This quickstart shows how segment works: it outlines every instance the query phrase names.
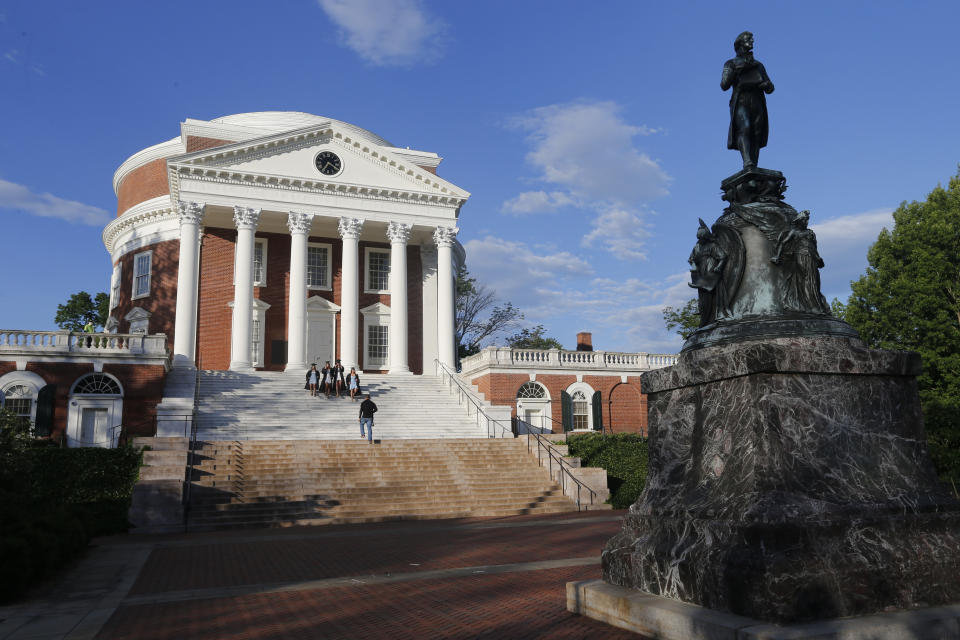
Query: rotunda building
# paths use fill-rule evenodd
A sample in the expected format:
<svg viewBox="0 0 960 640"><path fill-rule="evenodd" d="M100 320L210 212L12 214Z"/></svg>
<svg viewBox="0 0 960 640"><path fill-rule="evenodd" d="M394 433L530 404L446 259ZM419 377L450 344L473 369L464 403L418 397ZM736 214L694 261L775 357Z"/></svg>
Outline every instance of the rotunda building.
<svg viewBox="0 0 960 640"><path fill-rule="evenodd" d="M465 254L456 239L459 210L471 194L437 176L438 154L398 147L370 131L337 120L299 112L260 112L231 115L208 121L189 119L180 124L180 136L136 152L117 169L113 183L118 201L117 218L105 227L102 239L113 261L108 329L120 333L165 333L175 368L304 371L311 364L340 359L346 368L400 374L434 372L434 360L455 367L454 278Z"/></svg>

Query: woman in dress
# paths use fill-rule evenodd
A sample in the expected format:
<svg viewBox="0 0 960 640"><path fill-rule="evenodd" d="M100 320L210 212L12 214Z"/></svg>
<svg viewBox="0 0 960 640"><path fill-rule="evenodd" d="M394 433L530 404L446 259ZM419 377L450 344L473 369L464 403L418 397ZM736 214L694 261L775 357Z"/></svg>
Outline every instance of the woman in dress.
<svg viewBox="0 0 960 640"><path fill-rule="evenodd" d="M359 377L354 367L352 367L346 381L350 394L351 400L355 402L356 400L356 396L360 391Z"/></svg>
<svg viewBox="0 0 960 640"><path fill-rule="evenodd" d="M321 385L321 389L328 398L330 396L333 379L333 375L332 368L328 360L321 371L322 376Z"/></svg>
<svg viewBox="0 0 960 640"><path fill-rule="evenodd" d="M317 394L317 388L320 378L320 372L317 370L315 362L308 371L306 376L311 396L315 397Z"/></svg>

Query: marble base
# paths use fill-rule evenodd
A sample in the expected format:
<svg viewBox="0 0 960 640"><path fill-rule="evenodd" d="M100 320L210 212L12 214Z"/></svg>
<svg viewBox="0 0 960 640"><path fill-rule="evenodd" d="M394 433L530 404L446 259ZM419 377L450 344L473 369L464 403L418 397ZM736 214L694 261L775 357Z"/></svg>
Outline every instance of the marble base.
<svg viewBox="0 0 960 640"><path fill-rule="evenodd" d="M649 400L650 460L647 488L625 517L623 530L609 541L603 553L603 576L607 582L750 618L778 622L798 622L960 602L960 506L938 482L927 451L915 378L921 368L918 354L866 349L858 339L793 337L707 347L683 352L675 366L644 374L641 382Z"/></svg>
<svg viewBox="0 0 960 640"><path fill-rule="evenodd" d="M850 338L859 339L857 332L848 324L830 316L807 314L795 314L790 316L743 319L728 322L719 321L696 330L691 334L682 347L682 351L753 340L769 340L781 337L805 336Z"/></svg>
<svg viewBox="0 0 960 640"><path fill-rule="evenodd" d="M736 615L714 611L702 607L607 584L601 580L567 582L567 609L571 612L604 622L658 640L825 640L943 640L960 638L960 604L907 611L890 612L869 616L820 621L815 623L792 625L778 625Z"/></svg>

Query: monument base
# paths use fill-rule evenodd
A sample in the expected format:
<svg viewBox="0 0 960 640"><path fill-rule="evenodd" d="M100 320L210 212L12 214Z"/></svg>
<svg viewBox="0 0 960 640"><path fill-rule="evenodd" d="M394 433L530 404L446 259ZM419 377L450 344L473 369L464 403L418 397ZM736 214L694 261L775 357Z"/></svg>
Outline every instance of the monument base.
<svg viewBox="0 0 960 640"><path fill-rule="evenodd" d="M881 613L876 615L830 620L794 625L778 625L728 613L720 612L662 597L608 584L600 580L567 582L567 608L570 612L581 615L658 640L803 640L941 640L960 637L960 604L939 607Z"/></svg>
<svg viewBox="0 0 960 640"><path fill-rule="evenodd" d="M858 339L821 337L784 337L693 349L683 352L674 366L644 374L641 381L649 400L649 476L644 492L625 517L622 531L609 541L601 557L606 582L745 617L779 623L793 623L960 602L960 506L939 483L928 454L915 378L921 367L916 353L866 349Z"/></svg>

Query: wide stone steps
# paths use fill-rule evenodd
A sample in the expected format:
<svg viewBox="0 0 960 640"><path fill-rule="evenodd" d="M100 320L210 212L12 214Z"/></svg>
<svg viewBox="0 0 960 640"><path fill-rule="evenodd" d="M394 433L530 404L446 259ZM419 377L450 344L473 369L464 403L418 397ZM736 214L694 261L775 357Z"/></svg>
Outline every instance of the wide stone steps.
<svg viewBox="0 0 960 640"><path fill-rule="evenodd" d="M191 456L194 463L188 525L190 530L304 524L376 522L388 520L454 518L567 512L577 507L528 453L524 441L508 439L445 439L393 441L374 446L358 439L349 441L317 440L293 443L274 440L231 442L200 442Z"/></svg>

